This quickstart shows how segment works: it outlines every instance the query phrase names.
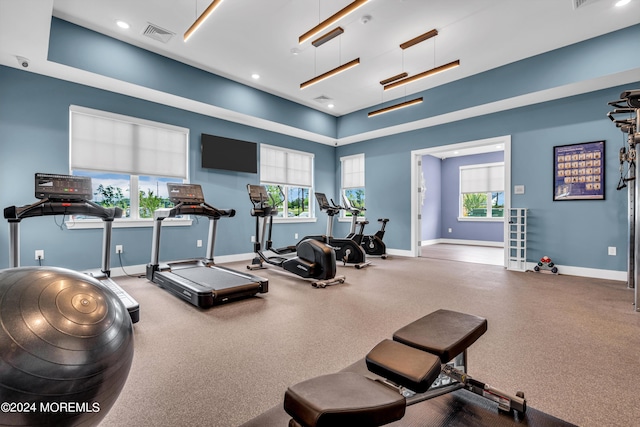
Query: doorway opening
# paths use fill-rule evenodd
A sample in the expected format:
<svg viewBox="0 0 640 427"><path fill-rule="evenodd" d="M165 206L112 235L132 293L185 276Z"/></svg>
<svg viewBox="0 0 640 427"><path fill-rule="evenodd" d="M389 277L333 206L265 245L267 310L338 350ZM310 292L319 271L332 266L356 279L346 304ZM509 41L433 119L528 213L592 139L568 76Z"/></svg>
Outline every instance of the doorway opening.
<svg viewBox="0 0 640 427"><path fill-rule="evenodd" d="M422 160L425 155L441 158L446 158L460 156L466 156L503 150L504 167L504 221L502 221L503 229L503 242L498 244L502 249L502 265L507 267L508 255L508 215L511 205L511 139L510 135L498 137L415 150L411 152L411 207L412 211L411 220L411 254L416 257L421 256L423 243L422 234L422 208L428 189L429 184L425 184L422 172ZM441 239L443 243L447 243L446 239Z"/></svg>

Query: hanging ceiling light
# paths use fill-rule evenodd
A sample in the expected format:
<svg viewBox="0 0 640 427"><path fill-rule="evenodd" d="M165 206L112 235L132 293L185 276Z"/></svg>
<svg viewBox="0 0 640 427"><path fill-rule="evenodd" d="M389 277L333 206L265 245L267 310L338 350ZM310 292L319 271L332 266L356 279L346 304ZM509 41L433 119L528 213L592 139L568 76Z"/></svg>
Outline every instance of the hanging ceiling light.
<svg viewBox="0 0 640 427"><path fill-rule="evenodd" d="M417 44L421 42L429 39L438 35L438 30L434 29L427 32L408 41L401 44L400 48L404 50Z"/></svg>
<svg viewBox="0 0 640 427"><path fill-rule="evenodd" d="M404 78L393 83L388 84L384 86L384 91L391 89L399 87L436 74L459 66L460 64L460 60L456 60L449 63L426 71L413 76Z"/></svg>
<svg viewBox="0 0 640 427"><path fill-rule="evenodd" d="M404 72L401 73L396 75L380 81L380 84L384 86L390 83L406 77L408 76L408 73Z"/></svg>
<svg viewBox="0 0 640 427"><path fill-rule="evenodd" d="M368 113L368 117L372 117L407 107L418 104L423 102L423 98L421 97L411 100L407 101L387 107L377 110Z"/></svg>
<svg viewBox="0 0 640 427"><path fill-rule="evenodd" d="M316 47L316 48L327 42L340 35L344 33L344 30L340 27L336 27L336 28L321 36L313 41L312 40L312 45Z"/></svg>
<svg viewBox="0 0 640 427"><path fill-rule="evenodd" d="M311 79L301 84L300 85L300 89L304 89L325 79L333 76L356 66L360 63L360 59L357 58L353 60L340 66Z"/></svg>
<svg viewBox="0 0 640 427"><path fill-rule="evenodd" d="M213 0L209 6L205 10L196 20L184 34L184 42L186 42L193 34L212 13L215 9L223 0Z"/></svg>
<svg viewBox="0 0 640 427"><path fill-rule="evenodd" d="M341 19L353 12L362 6L370 0L354 0L353 2L330 17L320 23L299 37L299 44L303 43L319 33L323 31L337 22Z"/></svg>

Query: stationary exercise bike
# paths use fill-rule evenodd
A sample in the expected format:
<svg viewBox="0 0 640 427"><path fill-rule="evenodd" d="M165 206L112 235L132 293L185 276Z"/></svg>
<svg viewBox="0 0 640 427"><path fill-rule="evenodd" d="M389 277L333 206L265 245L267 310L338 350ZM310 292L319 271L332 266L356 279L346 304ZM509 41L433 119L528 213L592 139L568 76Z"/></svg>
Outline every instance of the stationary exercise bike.
<svg viewBox="0 0 640 427"><path fill-rule="evenodd" d="M334 204L330 205L324 193L315 192L315 194L320 210L325 212L328 216L327 223L327 230L326 235L307 236L303 239L311 239L321 241L333 248L336 254L336 259L341 261L345 264L352 264L355 268L359 269L370 265L370 261L366 261L366 253L359 243L349 238L337 238L333 237L333 217L339 213L342 207Z"/></svg>
<svg viewBox="0 0 640 427"><path fill-rule="evenodd" d="M347 238L355 241L363 247L367 255L379 256L383 259L387 259L386 246L383 241L386 225L389 220L388 218L381 218L377 221L381 223L381 228L373 235L364 235L364 228L369 222L365 220L361 221L358 221L358 216L365 211L365 208L355 208L348 199L343 194L344 209L351 213L352 219L351 228Z"/></svg>
<svg viewBox="0 0 640 427"><path fill-rule="evenodd" d="M274 248L271 241L272 233L273 217L277 215L278 211L273 200L271 200L265 187L260 185L249 185L247 187L250 199L253 205L250 214L256 218L256 240L254 247L255 257L247 268L252 270L265 268L264 263L270 264L284 269L289 272L306 279L313 279L312 286L324 288L329 285L344 283L345 276L336 276L336 256L332 248L318 240L310 239L304 239L295 246L288 246L280 248ZM276 255L269 256L264 252L269 251ZM265 233L268 228L268 236L265 241Z"/></svg>

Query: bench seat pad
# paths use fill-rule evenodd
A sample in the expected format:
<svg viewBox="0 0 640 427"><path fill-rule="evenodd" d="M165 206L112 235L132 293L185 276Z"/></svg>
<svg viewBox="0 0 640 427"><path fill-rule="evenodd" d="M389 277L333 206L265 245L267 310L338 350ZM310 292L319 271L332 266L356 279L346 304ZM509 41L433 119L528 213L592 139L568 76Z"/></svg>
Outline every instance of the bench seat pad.
<svg viewBox="0 0 640 427"><path fill-rule="evenodd" d="M398 342L387 339L381 342L372 349L365 358L367 367L370 371L406 388L419 393L425 392L438 377L441 370L440 358L433 354L425 352Z"/></svg>
<svg viewBox="0 0 640 427"><path fill-rule="evenodd" d="M380 383L356 373L346 372L340 372L310 379L289 387L285 393L284 404L284 409L296 421L301 425L306 427L379 426L401 419L404 415L406 406L405 398L396 391Z"/></svg>
<svg viewBox="0 0 640 427"><path fill-rule="evenodd" d="M393 340L436 355L440 358L442 363L447 363L466 349L487 331L487 320L481 317L444 309L440 309L409 324L395 332L393 336Z"/></svg>

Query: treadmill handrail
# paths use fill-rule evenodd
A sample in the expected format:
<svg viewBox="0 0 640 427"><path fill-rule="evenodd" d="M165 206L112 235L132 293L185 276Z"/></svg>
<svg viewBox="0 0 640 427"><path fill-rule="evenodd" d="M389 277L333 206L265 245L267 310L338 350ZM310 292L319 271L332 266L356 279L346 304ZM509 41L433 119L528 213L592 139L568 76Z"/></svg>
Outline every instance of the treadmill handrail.
<svg viewBox="0 0 640 427"><path fill-rule="evenodd" d="M196 215L214 219L218 219L222 217L231 217L235 216L235 209L219 209L210 205L205 202L197 204L181 202L179 204L170 209L168 215L162 218L173 218L180 215Z"/></svg>
<svg viewBox="0 0 640 427"><path fill-rule="evenodd" d="M4 217L11 222L18 222L25 218L46 216L59 215L85 215L100 218L105 221L112 221L116 218L121 218L123 211L120 207L108 208L101 206L91 201L86 200L76 201L59 201L47 199L43 199L33 204L19 207L11 206L4 209Z"/></svg>

